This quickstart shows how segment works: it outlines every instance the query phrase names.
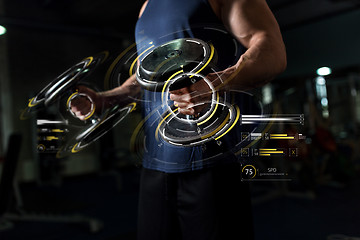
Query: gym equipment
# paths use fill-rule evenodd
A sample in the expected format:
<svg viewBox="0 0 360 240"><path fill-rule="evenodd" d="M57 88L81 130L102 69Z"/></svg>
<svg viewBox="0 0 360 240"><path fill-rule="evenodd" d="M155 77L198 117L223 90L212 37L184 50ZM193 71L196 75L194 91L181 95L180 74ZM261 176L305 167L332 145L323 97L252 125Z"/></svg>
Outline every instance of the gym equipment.
<svg viewBox="0 0 360 240"><path fill-rule="evenodd" d="M59 151L57 155L58 157L62 157L63 153L70 152L75 153L80 151L85 148L93 142L97 140L109 131L113 127L123 120L127 115L135 109L136 105L137 104L133 103L122 108L115 106L106 111L102 118L97 120L94 124L92 124L87 128L82 131L75 137L64 146L62 147L62 151Z"/></svg>
<svg viewBox="0 0 360 240"><path fill-rule="evenodd" d="M199 39L191 38L181 38L165 43L149 52L142 60L140 65L138 67L136 73L137 80L141 86L150 91L163 91L164 86L168 83L168 81L178 73L201 73L205 75L210 72L212 67L215 67L217 60L217 56L215 48L211 45ZM171 89L173 90L188 86L200 79L183 77L185 78L178 79Z"/></svg>
<svg viewBox="0 0 360 240"><path fill-rule="evenodd" d="M211 81L206 78L206 75L211 72L215 72L215 68L217 61L217 54L213 45L196 38L183 38L170 41L155 48L145 55L137 69L136 74L137 80L141 86L150 91L157 92L161 92L163 104L167 109L161 116L155 135L157 139L159 134L166 142L176 145L187 146L199 145L212 140L217 140L233 128L240 116L240 109L236 106L230 104L229 96L226 92L222 93L217 92ZM195 117L181 114L176 107L169 103L169 91L180 89L191 85L203 79L211 91L211 99L207 102L205 107L199 116Z"/></svg>
<svg viewBox="0 0 360 240"><path fill-rule="evenodd" d="M86 79L93 71L96 68L106 60L108 56L108 52L103 52L94 56L87 57L67 70L51 82L30 100L27 109L23 112L22 117L29 115L41 109L47 108L59 100L63 106L60 106L60 111L65 108L65 111L76 118L75 114L71 110L71 102L75 99L81 97L87 98L91 104L91 110L85 117L85 123L81 124L81 130L61 148L56 157L64 157L66 152L70 152L74 153L83 149L91 143L97 140L127 116L127 114L135 109L136 104L132 103L124 107L115 106L107 109L100 113L96 111L96 107L93 101L89 95L77 91L76 86L86 83ZM61 101L65 98L65 101Z"/></svg>
<svg viewBox="0 0 360 240"><path fill-rule="evenodd" d="M107 53L103 52L95 56L88 57L76 64L71 67L52 81L44 88L34 97L29 100L28 108L28 112L33 112L41 108L46 107L50 105L60 98L65 92L76 86L77 83L82 80L86 77L100 64L106 59Z"/></svg>

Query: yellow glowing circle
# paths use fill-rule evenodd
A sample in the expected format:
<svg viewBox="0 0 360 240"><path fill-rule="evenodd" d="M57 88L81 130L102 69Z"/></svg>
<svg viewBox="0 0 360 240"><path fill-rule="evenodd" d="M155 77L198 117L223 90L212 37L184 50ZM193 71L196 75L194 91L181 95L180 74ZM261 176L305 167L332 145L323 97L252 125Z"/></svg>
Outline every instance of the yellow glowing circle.
<svg viewBox="0 0 360 240"><path fill-rule="evenodd" d="M256 175L256 168L252 165L246 165L242 168L242 172L244 172L244 169L247 167L252 167L250 168L254 169L254 175L250 178L253 179Z"/></svg>
<svg viewBox="0 0 360 240"><path fill-rule="evenodd" d="M46 148L45 145L41 144L38 144L37 148L39 152L40 151L42 152L45 151Z"/></svg>

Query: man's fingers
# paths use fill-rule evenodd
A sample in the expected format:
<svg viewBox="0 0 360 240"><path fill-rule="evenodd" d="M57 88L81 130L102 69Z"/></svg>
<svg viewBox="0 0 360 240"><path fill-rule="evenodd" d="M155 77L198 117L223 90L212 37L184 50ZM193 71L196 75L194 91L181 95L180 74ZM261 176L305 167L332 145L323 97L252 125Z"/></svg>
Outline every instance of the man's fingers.
<svg viewBox="0 0 360 240"><path fill-rule="evenodd" d="M88 98L82 97L78 97L71 101L71 105L78 109L88 108L89 110L91 107L91 103Z"/></svg>
<svg viewBox="0 0 360 240"><path fill-rule="evenodd" d="M84 121L85 119L85 115L79 114L81 113L76 113L76 117L81 120Z"/></svg>
<svg viewBox="0 0 360 240"><path fill-rule="evenodd" d="M179 108L183 109L188 108L192 108L196 105L192 103L178 102L174 102L174 105Z"/></svg>
<svg viewBox="0 0 360 240"><path fill-rule="evenodd" d="M182 108L184 109L180 108L179 107L179 112L185 115L193 115L195 114L195 110L192 108Z"/></svg>
<svg viewBox="0 0 360 240"><path fill-rule="evenodd" d="M175 106L179 107L179 112L186 115L195 115L203 110L207 103L211 102L211 97L212 91L210 87L204 81L200 81L195 83L188 87L183 88L176 90L170 91L170 99L174 101Z"/></svg>
<svg viewBox="0 0 360 240"><path fill-rule="evenodd" d="M83 108L79 108L81 109L74 107L70 109L72 110L71 111L78 115L88 115L86 114L90 113L91 109L90 107L88 108L89 107Z"/></svg>
<svg viewBox="0 0 360 240"><path fill-rule="evenodd" d="M212 92L211 91L207 92L202 92L194 91L190 93L181 94L173 93L170 94L170 99L174 101L180 102L184 102L193 103L199 102L207 100L212 97L211 96Z"/></svg>
<svg viewBox="0 0 360 240"><path fill-rule="evenodd" d="M75 115L75 116L81 120L85 120L85 116L90 113L91 109L91 104L92 104L88 98L86 97L80 96L71 100L70 106L71 105L70 109Z"/></svg>
<svg viewBox="0 0 360 240"><path fill-rule="evenodd" d="M175 102L191 103L193 99L192 99L190 94L186 93L188 94L176 95L178 94L170 94L170 99L174 101Z"/></svg>

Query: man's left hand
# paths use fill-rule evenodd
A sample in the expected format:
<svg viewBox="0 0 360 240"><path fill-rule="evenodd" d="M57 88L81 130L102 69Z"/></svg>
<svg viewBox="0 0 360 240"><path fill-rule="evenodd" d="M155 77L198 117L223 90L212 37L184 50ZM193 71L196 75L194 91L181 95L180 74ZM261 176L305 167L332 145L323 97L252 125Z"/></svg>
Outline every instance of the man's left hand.
<svg viewBox="0 0 360 240"><path fill-rule="evenodd" d="M201 80L187 87L176 90L170 91L170 99L174 101L174 105L179 108L179 112L185 115L192 115L197 116L207 105L211 103L211 99L212 91L208 84L203 80Z"/></svg>

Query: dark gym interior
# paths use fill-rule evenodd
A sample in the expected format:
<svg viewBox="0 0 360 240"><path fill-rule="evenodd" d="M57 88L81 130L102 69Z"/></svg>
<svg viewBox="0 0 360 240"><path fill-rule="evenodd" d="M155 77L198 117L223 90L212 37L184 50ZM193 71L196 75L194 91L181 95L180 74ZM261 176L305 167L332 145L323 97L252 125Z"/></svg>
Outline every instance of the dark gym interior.
<svg viewBox="0 0 360 240"><path fill-rule="evenodd" d="M0 36L0 240L28 239L125 240L136 239L137 208L141 154L132 148L130 139L141 120L141 112L138 108L104 136L83 151L60 158L53 152L43 153L39 147L39 139L49 137L40 134L39 119L54 121L59 120L57 105L26 117L21 116L30 99L42 88L71 66L89 56L108 50L111 56L118 55L134 44L134 29L143 0L125 1L105 0L101 1L69 0L0 0L0 25L6 28L6 32ZM287 70L259 90L263 103L280 113L304 115L304 123L298 131L306 138L290 146L297 149L297 158L269 159L268 166L287 169L292 175L292 181L251 181L253 218L256 240L305 240L360 239L360 137L360 0L298 0L268 0L267 2L279 23L287 51ZM96 70L89 79L89 83L95 89L100 91L110 87L104 81L107 65ZM320 67L329 67L331 74L317 72ZM293 131L285 126L277 125L279 131ZM82 124L71 119L78 128ZM61 122L51 127L61 128Z"/></svg>

